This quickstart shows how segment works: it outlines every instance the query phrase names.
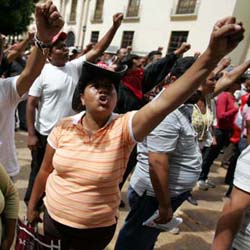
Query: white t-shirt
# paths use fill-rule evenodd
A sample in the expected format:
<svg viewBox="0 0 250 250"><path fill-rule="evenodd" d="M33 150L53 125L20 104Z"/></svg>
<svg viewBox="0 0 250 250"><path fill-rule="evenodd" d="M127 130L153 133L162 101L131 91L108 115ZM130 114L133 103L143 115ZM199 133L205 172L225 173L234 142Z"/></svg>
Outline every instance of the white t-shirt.
<svg viewBox="0 0 250 250"><path fill-rule="evenodd" d="M82 65L85 60L86 56L82 56L67 63L62 67L58 67L51 64L46 64L43 69L39 77L35 81L30 89L29 94L31 96L40 97L38 109L36 115L35 127L38 132L43 135L48 135L54 126L61 118L75 114L72 108L72 99L75 88L80 76L81 72Z"/></svg>
<svg viewBox="0 0 250 250"><path fill-rule="evenodd" d="M16 176L19 172L19 168L16 156L15 139L14 141L15 133L14 131L15 127L15 120L14 115L17 104L23 99L18 95L16 88L16 81L18 77L11 77L4 79L0 79L0 161L2 165L3 165L10 177Z"/></svg>
<svg viewBox="0 0 250 250"><path fill-rule="evenodd" d="M248 146L245 150L244 149L238 159L236 168L234 176L234 186L250 194L250 146ZM233 247L237 249L238 250L249 250L250 248L250 211L248 210L245 215L241 228L234 240L233 245Z"/></svg>

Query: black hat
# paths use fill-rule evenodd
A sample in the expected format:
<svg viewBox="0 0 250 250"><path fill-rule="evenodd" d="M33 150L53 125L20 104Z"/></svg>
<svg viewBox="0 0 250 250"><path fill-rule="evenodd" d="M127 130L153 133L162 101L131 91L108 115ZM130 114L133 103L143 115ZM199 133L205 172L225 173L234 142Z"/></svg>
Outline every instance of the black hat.
<svg viewBox="0 0 250 250"><path fill-rule="evenodd" d="M98 80L109 80L104 82L107 83L114 84L116 88L117 89L120 82L122 78L125 74L127 70L128 67L125 65L120 66L115 69L115 71L112 71L106 68L109 68L107 67L102 64L99 65L95 64L85 61L82 66L81 76L75 89L72 101L72 108L77 112L81 112L84 108L81 103L80 97L87 85L92 82L92 83Z"/></svg>

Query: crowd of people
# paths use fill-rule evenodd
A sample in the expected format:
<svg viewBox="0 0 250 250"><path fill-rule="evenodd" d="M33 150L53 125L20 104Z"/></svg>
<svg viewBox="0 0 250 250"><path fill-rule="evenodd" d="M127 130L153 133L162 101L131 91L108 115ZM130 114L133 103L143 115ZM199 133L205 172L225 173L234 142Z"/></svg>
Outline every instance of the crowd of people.
<svg viewBox="0 0 250 250"><path fill-rule="evenodd" d="M28 134L28 146L32 156L30 177L24 200L27 206L27 218L31 226L41 221L40 214L43 213L44 235L61 240L62 250L103 250L113 238L117 224L119 207L124 205L119 194L127 178L131 173L127 192L129 212L115 242L115 250L152 250L162 230L144 225L145 221L158 210L159 214L154 222L158 224L166 224L172 219L176 210L186 200L195 206L199 205L191 190L197 185L201 191L216 187L208 177L211 166L221 151L231 143L233 147L225 180L229 187L226 194L228 198L217 224L211 250L246 250L250 248L250 188L249 184L250 132L250 60L236 66L231 66L229 57L224 57L238 46L244 35L244 26L233 17L222 18L215 24L206 50L193 56L182 56L191 46L185 42L172 53L162 56L162 48L150 52L146 58L134 54L132 48L120 48L115 55L109 55L106 51L122 22L123 16L120 12L114 15L111 27L97 44L90 44L82 51L66 47L67 34L61 31L64 22L56 7L50 0L43 4L36 6L35 14L37 31L15 45L5 49L4 36L0 36L1 59L0 102L0 250L9 250L13 244L18 216L18 195L14 184L19 172L15 146L15 115L18 108L20 125ZM25 49L31 47L30 53Z"/></svg>

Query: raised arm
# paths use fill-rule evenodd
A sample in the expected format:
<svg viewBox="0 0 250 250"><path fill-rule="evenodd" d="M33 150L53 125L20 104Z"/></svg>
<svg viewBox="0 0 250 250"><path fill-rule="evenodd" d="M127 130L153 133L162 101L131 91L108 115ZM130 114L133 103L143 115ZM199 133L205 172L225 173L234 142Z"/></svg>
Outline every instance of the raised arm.
<svg viewBox="0 0 250 250"><path fill-rule="evenodd" d="M8 49L10 50L6 51L7 55L7 59L8 63L12 63L25 49L29 43L33 38L34 37L34 33L29 32L27 37L23 40L17 44L14 45L16 46L12 49Z"/></svg>
<svg viewBox="0 0 250 250"><path fill-rule="evenodd" d="M44 44L48 45L51 43L53 36L59 32L63 26L64 22L60 14L57 10L57 8L53 5L51 1L49 1L44 4L36 6L35 14L37 29L37 38ZM28 91L33 82L40 73L45 63L46 57L46 53L43 53L43 51L36 47L34 47L28 60L25 68L19 77L16 84L18 94L21 96Z"/></svg>
<svg viewBox="0 0 250 250"><path fill-rule="evenodd" d="M216 96L227 88L234 84L237 79L250 67L250 60L247 61L236 67L230 72L223 72L223 76L219 79L215 86L215 89L213 95Z"/></svg>
<svg viewBox="0 0 250 250"><path fill-rule="evenodd" d="M158 61L149 65L145 68L144 75L142 83L142 90L145 94L148 90L149 91L163 80L170 71L172 67L178 58L180 56L184 53L190 49L190 44L186 43L182 43L180 47L178 48L172 53L167 54L167 55Z"/></svg>
<svg viewBox="0 0 250 250"><path fill-rule="evenodd" d="M173 53L177 56L181 56L186 52L189 50L190 50L191 46L189 43L185 42L183 42L180 47L176 49Z"/></svg>
<svg viewBox="0 0 250 250"><path fill-rule="evenodd" d="M86 60L92 62L94 62L107 48L110 44L116 32L120 26L123 19L123 14L121 13L116 13L113 17L113 23L111 27L108 31L102 38L90 51L86 53Z"/></svg>
<svg viewBox="0 0 250 250"><path fill-rule="evenodd" d="M213 29L208 47L205 52L201 55L187 72L174 83L169 86L167 90L162 93L157 99L147 104L134 115L132 123L132 126L135 138L140 141L164 119L164 117L175 109L181 104L185 102L206 78L223 56L224 56L234 49L243 38L244 29L241 24L237 24L235 18L231 17L227 17L217 22Z"/></svg>

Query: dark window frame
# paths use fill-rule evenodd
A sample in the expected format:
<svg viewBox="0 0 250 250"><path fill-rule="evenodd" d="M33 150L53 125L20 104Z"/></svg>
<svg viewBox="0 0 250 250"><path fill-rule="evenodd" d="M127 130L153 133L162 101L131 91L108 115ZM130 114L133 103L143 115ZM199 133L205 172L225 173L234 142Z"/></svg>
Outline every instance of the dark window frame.
<svg viewBox="0 0 250 250"><path fill-rule="evenodd" d="M96 0L96 4L93 18L95 20L102 20L103 13L104 1L105 0Z"/></svg>
<svg viewBox="0 0 250 250"><path fill-rule="evenodd" d="M90 40L91 43L97 43L99 38L100 32L98 31L91 31L91 35Z"/></svg>
<svg viewBox="0 0 250 250"><path fill-rule="evenodd" d="M186 42L189 34L189 31L172 31L171 34L169 41L168 49L168 53L170 53L174 51L184 42Z"/></svg>
<svg viewBox="0 0 250 250"><path fill-rule="evenodd" d="M72 0L71 5L71 10L69 20L71 22L76 22L77 10L77 5L78 1L76 0Z"/></svg>
<svg viewBox="0 0 250 250"><path fill-rule="evenodd" d="M183 15L188 14L194 14L196 9L197 4L197 0L178 0L178 3L176 9L176 13L174 13L178 15L185 14Z"/></svg>
<svg viewBox="0 0 250 250"><path fill-rule="evenodd" d="M128 6L126 14L126 17L135 17L139 16L140 0L129 0Z"/></svg>
<svg viewBox="0 0 250 250"><path fill-rule="evenodd" d="M125 48L129 46L132 46L134 37L134 33L136 32L132 31L123 31L121 44L121 48Z"/></svg>

